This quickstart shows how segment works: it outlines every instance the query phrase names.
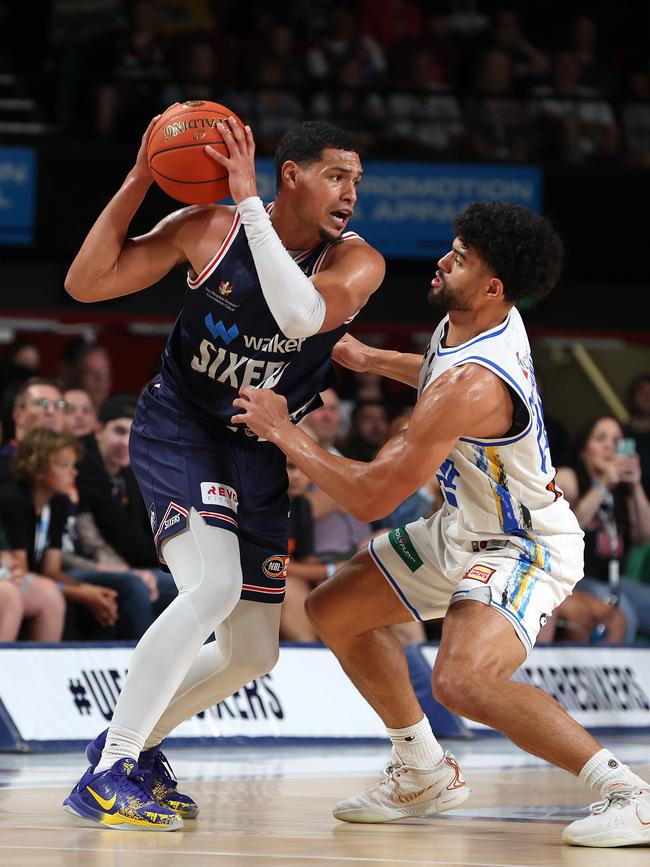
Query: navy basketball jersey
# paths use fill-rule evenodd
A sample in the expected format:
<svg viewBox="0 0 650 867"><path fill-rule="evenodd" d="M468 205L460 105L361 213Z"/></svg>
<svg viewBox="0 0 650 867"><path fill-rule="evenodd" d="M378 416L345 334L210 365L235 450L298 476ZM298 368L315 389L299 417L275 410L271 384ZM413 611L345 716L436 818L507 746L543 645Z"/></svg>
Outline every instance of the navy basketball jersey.
<svg viewBox="0 0 650 867"><path fill-rule="evenodd" d="M336 329L306 338L288 338L282 333L265 300L240 216L236 211L231 227L214 257L194 280L188 275L184 304L164 349L161 379L164 391L169 389L192 410L220 423L228 425L234 412L233 401L243 386L273 389L287 399L289 411L295 421L320 404L318 393L337 382L330 356L333 346L347 330L354 316ZM332 243L323 243L312 249L291 255L308 277L318 272ZM340 243L359 237L355 232L343 232Z"/></svg>

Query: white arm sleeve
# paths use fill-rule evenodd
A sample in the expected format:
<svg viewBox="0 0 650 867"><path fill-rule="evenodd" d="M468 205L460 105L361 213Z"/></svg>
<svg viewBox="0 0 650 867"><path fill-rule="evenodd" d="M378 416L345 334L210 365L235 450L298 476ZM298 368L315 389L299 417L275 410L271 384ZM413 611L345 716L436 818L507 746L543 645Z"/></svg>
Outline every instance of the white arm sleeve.
<svg viewBox="0 0 650 867"><path fill-rule="evenodd" d="M271 312L284 335L289 338L309 337L317 333L325 320L326 306L322 296L293 260L281 242L259 197L248 197L237 205L243 223L264 296Z"/></svg>

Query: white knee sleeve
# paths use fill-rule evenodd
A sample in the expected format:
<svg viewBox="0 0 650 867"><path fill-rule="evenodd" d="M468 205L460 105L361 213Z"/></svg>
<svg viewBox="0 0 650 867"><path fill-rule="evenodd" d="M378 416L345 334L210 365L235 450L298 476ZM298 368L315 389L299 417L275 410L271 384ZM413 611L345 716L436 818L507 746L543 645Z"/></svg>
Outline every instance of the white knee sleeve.
<svg viewBox="0 0 650 867"><path fill-rule="evenodd" d="M227 698L247 683L269 672L277 662L279 650L279 637L280 605L255 603L242 599L228 619L216 631L216 641L205 645L159 721L154 727L145 748L156 745L183 721Z"/></svg>
<svg viewBox="0 0 650 867"><path fill-rule="evenodd" d="M165 541L162 547L163 556L172 574L180 595L186 598L191 605L205 639L230 613L237 603L241 593L242 577L238 539L232 532L220 528L207 525L193 507L188 518L188 530Z"/></svg>
<svg viewBox="0 0 650 867"><path fill-rule="evenodd" d="M113 724L138 735L144 740L162 715L197 658L207 635L229 616L241 596L242 577L238 541L234 533L207 525L193 508L189 516L187 530L163 543L164 554L180 593L149 628L136 647L129 666L129 672L114 713Z"/></svg>

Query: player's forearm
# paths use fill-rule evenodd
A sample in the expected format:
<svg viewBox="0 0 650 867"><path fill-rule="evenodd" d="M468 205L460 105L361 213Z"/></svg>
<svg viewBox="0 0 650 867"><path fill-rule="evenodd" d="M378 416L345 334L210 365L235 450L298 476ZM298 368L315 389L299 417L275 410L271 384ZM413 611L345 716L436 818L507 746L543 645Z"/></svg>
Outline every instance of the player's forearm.
<svg viewBox="0 0 650 867"><path fill-rule="evenodd" d="M272 226L270 219L258 197L252 196L239 202L238 206L264 297L270 310L283 333L290 338L310 337L318 332L325 318L326 307L322 296L289 255Z"/></svg>
<svg viewBox="0 0 650 867"><path fill-rule="evenodd" d="M65 289L75 299L84 302L102 300L107 294L101 290L114 272L125 241L130 223L141 204L152 182L150 177L142 176L133 171L127 176L120 189L104 209L89 232L68 271L65 281Z"/></svg>
<svg viewBox="0 0 650 867"><path fill-rule="evenodd" d="M275 430L269 438L322 490L349 512L362 521L375 520L390 512L397 503L386 497L391 495L391 486L384 483L386 475L384 470L373 462L369 463L351 460L331 453L321 448L312 438L288 422Z"/></svg>
<svg viewBox="0 0 650 867"><path fill-rule="evenodd" d="M399 381L415 388L418 387L419 378L423 357L417 354L403 353L391 350L382 350L372 348L369 354L369 364L368 371L376 373L384 377Z"/></svg>

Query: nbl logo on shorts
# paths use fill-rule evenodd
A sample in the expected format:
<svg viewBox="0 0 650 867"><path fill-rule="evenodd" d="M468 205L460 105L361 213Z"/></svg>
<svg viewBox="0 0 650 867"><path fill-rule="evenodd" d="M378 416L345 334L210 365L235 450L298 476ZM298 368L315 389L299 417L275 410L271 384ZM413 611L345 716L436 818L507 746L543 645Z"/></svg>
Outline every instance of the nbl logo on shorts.
<svg viewBox="0 0 650 867"><path fill-rule="evenodd" d="M262 566L262 571L266 577L274 579L283 580L286 578L286 574L289 561L289 556L281 555L273 555L265 560Z"/></svg>

